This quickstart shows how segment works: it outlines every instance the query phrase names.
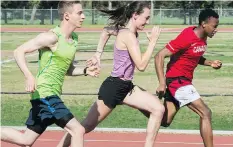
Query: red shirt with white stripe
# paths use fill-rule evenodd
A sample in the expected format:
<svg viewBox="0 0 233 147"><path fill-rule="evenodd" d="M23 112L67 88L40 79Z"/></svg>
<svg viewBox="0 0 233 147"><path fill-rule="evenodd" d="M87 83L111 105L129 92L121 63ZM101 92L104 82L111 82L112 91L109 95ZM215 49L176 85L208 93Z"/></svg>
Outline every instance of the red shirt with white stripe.
<svg viewBox="0 0 233 147"><path fill-rule="evenodd" d="M193 79L193 73L199 62L201 56L203 55L207 48L206 38L204 39L199 38L194 32L195 27L189 27L185 29L177 36L177 38L169 42L166 46L166 48L172 52L174 54L170 57L170 61L167 65L166 77L174 77L183 76L191 80Z"/></svg>

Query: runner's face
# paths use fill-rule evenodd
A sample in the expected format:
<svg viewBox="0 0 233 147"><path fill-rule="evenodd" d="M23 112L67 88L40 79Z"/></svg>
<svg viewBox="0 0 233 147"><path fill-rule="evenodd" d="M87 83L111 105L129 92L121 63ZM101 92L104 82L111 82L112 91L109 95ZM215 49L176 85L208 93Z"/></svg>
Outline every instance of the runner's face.
<svg viewBox="0 0 233 147"><path fill-rule="evenodd" d="M135 20L136 26L138 30L143 30L145 26L145 25L149 24L150 13L150 9L145 7L143 10L143 13L139 14L134 14L134 16L133 16Z"/></svg>
<svg viewBox="0 0 233 147"><path fill-rule="evenodd" d="M219 23L219 19L218 18L210 17L205 23L204 21L203 27L206 35L211 38L216 34L218 25Z"/></svg>
<svg viewBox="0 0 233 147"><path fill-rule="evenodd" d="M82 22L84 21L85 17L84 13L83 12L82 5L80 4L74 4L70 11L65 14L67 14L66 17L67 17L66 19L72 24L76 27L79 28L82 26Z"/></svg>

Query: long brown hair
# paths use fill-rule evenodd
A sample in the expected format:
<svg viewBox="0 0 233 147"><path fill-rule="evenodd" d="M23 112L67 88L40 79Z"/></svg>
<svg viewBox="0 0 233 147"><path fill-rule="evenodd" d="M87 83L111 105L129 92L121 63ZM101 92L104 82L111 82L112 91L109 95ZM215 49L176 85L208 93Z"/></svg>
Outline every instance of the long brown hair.
<svg viewBox="0 0 233 147"><path fill-rule="evenodd" d="M129 20L132 16L134 13L139 14L143 13L143 9L146 8L151 8L150 3L151 2L143 1L135 1L130 3L129 3L126 5L116 9L117 10L99 10L102 12L108 15L109 15L109 19L112 20L109 24L109 26L114 26L118 31L120 27L124 27Z"/></svg>

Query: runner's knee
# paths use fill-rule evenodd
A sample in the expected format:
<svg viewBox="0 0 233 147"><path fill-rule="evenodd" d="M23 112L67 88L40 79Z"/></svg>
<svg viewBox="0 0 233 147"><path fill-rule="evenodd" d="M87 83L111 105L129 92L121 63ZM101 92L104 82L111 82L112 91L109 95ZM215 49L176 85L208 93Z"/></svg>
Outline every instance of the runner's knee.
<svg viewBox="0 0 233 147"><path fill-rule="evenodd" d="M71 131L70 134L72 137L75 136L83 136L83 135L85 132L85 130L83 126L81 125L79 125L74 128L69 131Z"/></svg>
<svg viewBox="0 0 233 147"><path fill-rule="evenodd" d="M201 118L202 116L202 118L211 119L212 115L212 112L210 108L209 110L208 106L205 110L203 110Z"/></svg>
<svg viewBox="0 0 233 147"><path fill-rule="evenodd" d="M163 116L163 115L165 111L165 109L163 105L162 104L158 104L153 106L150 108L151 115L152 114L156 116L160 116L159 117Z"/></svg>
<svg viewBox="0 0 233 147"><path fill-rule="evenodd" d="M30 146L28 147L32 146L35 140L31 140L25 137L22 137L21 144L26 146Z"/></svg>

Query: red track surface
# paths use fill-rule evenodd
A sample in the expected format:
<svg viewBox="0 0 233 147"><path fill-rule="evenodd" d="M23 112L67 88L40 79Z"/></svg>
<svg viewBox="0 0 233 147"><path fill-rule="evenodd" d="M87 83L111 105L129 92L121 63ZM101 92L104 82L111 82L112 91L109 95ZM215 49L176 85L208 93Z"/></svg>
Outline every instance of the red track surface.
<svg viewBox="0 0 233 147"><path fill-rule="evenodd" d="M91 132L93 133L86 134L85 137L85 147L143 147L146 133L118 133L96 132ZM155 146L158 147L203 147L202 139L201 139L200 135L175 134L164 134L160 133L157 138ZM42 134L32 147L56 147L56 146L64 134L64 132L62 131L47 131L43 134ZM214 141L215 147L233 147L233 136L214 136ZM2 142L2 147L19 147L16 145L14 145Z"/></svg>

